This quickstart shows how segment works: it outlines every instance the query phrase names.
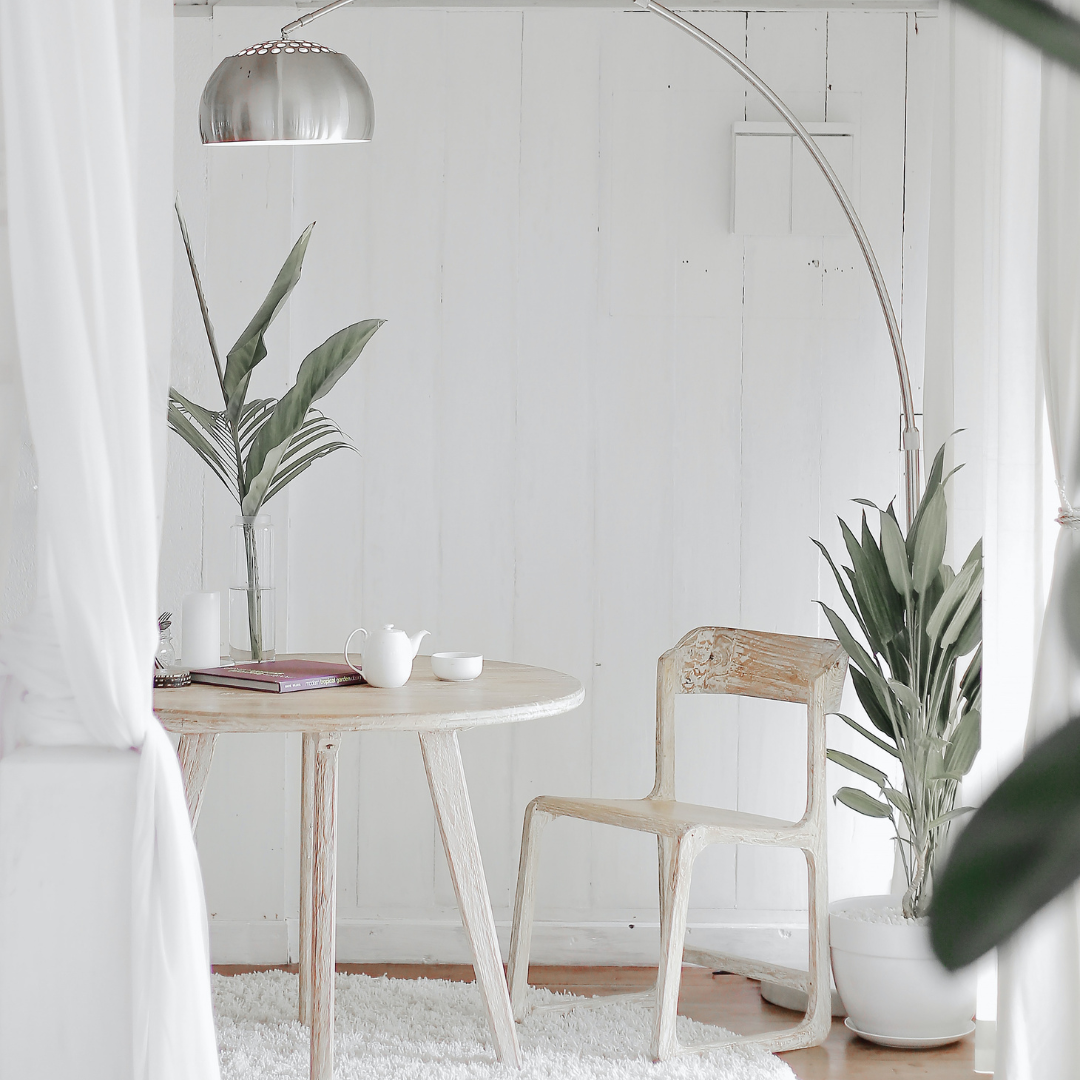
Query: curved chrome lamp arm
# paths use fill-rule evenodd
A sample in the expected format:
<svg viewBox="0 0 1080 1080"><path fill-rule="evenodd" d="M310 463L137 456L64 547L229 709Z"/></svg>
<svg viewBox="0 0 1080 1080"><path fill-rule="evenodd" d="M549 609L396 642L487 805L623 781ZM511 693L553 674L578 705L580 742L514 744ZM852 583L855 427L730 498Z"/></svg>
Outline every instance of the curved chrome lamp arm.
<svg viewBox="0 0 1080 1080"><path fill-rule="evenodd" d="M920 435L915 423L914 404L909 371L892 302L870 241L848 195L817 143L780 97L746 64L721 44L697 27L655 0L634 0L640 5L666 19L717 54L758 91L779 113L805 147L818 166L839 202L856 238L872 278L890 338L899 380L904 427L902 438L905 461L905 503L907 526L912 524L921 492L920 461ZM332 11L349 4L353 0L334 0L328 4L287 24L281 31L282 37Z"/></svg>
<svg viewBox="0 0 1080 1080"><path fill-rule="evenodd" d="M281 29L281 35L283 39L287 37L289 33L304 26L326 14L353 2L353 0L332 0L334 1L289 23Z"/></svg>
<svg viewBox="0 0 1080 1080"><path fill-rule="evenodd" d="M780 114L811 155L837 198L854 233L872 278L889 334L899 377L904 426L902 437L905 457L905 501L907 525L911 526L921 493L920 460L920 435L915 423L914 404L909 371L898 325L890 297L870 241L847 193L817 143L780 97L748 66L734 54L696 26L654 0L634 0L641 5L668 20L721 57L761 94Z"/></svg>

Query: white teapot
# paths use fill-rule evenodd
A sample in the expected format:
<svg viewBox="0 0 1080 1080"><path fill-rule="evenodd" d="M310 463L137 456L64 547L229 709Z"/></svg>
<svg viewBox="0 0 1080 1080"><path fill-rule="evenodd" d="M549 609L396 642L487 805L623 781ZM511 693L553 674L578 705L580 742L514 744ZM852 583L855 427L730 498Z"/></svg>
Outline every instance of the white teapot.
<svg viewBox="0 0 1080 1080"><path fill-rule="evenodd" d="M424 629L409 637L404 631L395 629L393 625L385 625L381 629L370 633L362 627L354 630L347 640L344 651L344 658L349 667L361 674L366 682L376 687L395 688L405 685L411 675L412 662L418 651L423 637L430 633ZM348 658L349 646L356 633L362 633L366 639L362 653L362 668L355 667Z"/></svg>

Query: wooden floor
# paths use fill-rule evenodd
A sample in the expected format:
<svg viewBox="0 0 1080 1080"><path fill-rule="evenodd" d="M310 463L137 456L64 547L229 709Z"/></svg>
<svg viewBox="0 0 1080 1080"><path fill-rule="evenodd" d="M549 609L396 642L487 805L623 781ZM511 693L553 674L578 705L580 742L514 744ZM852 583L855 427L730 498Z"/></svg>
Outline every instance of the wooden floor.
<svg viewBox="0 0 1080 1080"><path fill-rule="evenodd" d="M915 1051L892 1050L872 1045L852 1035L840 1020L834 1020L830 1035L823 1046L780 1054L801 1080L884 1080L895 1077L918 1080L973 1080L974 1036L942 1049ZM702 968L687 966L683 970L679 1012L696 1020L747 1034L797 1023L798 1015L761 1001L756 983L735 975L714 975ZM655 969L640 967L577 967L532 965L530 983L587 996L648 988L654 981ZM424 965L416 964L358 965L340 964L337 971L398 978L436 978L471 982L474 973L468 965ZM246 966L220 965L213 970L226 975L265 969Z"/></svg>

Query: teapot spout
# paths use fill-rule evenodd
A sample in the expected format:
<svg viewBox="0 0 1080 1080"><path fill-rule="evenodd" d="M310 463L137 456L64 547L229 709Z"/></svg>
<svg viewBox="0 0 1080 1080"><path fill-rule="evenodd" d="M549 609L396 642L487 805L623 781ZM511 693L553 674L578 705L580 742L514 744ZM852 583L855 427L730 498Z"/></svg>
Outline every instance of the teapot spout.
<svg viewBox="0 0 1080 1080"><path fill-rule="evenodd" d="M422 630L408 638L412 650L411 654L414 658L417 654L423 637L429 635L428 630Z"/></svg>

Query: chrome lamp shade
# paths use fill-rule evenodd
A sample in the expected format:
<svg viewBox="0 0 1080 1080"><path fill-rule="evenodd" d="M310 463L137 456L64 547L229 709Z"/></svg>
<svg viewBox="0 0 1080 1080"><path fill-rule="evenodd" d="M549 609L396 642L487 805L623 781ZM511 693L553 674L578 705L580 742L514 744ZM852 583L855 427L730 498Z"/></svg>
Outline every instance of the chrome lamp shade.
<svg viewBox="0 0 1080 1080"><path fill-rule="evenodd" d="M204 145L322 144L371 141L374 130L374 102L365 77L347 56L316 43L284 39L256 45L222 61L205 86L200 103L200 133Z"/></svg>

